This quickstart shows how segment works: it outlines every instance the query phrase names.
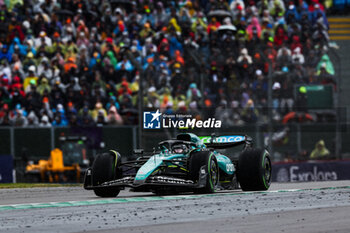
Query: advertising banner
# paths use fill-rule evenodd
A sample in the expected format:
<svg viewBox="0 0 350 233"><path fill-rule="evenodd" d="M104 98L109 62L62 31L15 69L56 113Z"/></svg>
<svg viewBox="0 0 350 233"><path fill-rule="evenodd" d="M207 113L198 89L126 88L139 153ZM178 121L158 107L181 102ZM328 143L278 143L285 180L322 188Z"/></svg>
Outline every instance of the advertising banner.
<svg viewBox="0 0 350 233"><path fill-rule="evenodd" d="M13 181L13 159L11 155L0 155L0 183L12 183Z"/></svg>
<svg viewBox="0 0 350 233"><path fill-rule="evenodd" d="M303 162L279 163L273 164L272 177L272 182L296 182L319 181L344 180L350 180L350 161L307 161Z"/></svg>

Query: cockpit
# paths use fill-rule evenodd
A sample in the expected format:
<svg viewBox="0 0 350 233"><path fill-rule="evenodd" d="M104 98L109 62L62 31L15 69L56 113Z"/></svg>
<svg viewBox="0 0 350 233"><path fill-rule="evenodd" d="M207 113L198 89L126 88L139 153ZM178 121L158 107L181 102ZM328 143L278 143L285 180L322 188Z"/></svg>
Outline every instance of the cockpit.
<svg viewBox="0 0 350 233"><path fill-rule="evenodd" d="M166 141L160 142L158 145L158 150L162 152L162 153L179 154L186 154L195 147L195 144L191 142L186 142L179 140L168 140Z"/></svg>

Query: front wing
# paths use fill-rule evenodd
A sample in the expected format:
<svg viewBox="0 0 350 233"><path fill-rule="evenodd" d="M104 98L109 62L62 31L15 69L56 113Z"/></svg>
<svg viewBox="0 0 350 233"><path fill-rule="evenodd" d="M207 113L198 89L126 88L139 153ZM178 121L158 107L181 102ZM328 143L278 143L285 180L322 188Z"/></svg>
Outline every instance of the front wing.
<svg viewBox="0 0 350 233"><path fill-rule="evenodd" d="M206 173L200 173L198 183L191 180L182 179L164 175L157 175L148 177L147 179L142 181L136 180L134 176L125 176L119 179L108 181L103 183L99 185L93 185L92 178L92 173L90 167L85 174L84 183L84 188L87 190L91 190L103 188L116 188L123 189L126 187L130 187L134 191L151 191L156 189L165 188L172 189L189 190L194 189L201 188L205 187L206 183L206 178L208 174Z"/></svg>

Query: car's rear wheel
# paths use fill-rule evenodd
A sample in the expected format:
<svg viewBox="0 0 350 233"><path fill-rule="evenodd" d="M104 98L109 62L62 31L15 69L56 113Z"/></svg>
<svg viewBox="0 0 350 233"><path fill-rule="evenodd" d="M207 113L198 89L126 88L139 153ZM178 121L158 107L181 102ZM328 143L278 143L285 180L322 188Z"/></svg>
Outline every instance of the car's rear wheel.
<svg viewBox="0 0 350 233"><path fill-rule="evenodd" d="M256 149L247 149L241 153L238 163L237 177L241 187L243 191L255 191L266 190L270 187L271 181L271 174L272 170L271 161L269 154L266 150Z"/></svg>
<svg viewBox="0 0 350 233"><path fill-rule="evenodd" d="M92 166L92 182L93 186L98 186L105 182L113 180L121 176L121 172L120 167L121 157L119 153L115 152L106 152L108 153L98 154ZM95 195L102 197L116 197L119 193L121 189L114 187L100 187L94 189Z"/></svg>
<svg viewBox="0 0 350 233"><path fill-rule="evenodd" d="M217 161L215 156L212 152L208 151L198 151L200 152L195 152L191 155L189 163L190 174L189 172L190 179L197 183L198 182L203 182L204 187L193 190L197 193L212 193L214 192L219 181L219 169ZM201 176L205 175L206 173L205 180L201 180Z"/></svg>

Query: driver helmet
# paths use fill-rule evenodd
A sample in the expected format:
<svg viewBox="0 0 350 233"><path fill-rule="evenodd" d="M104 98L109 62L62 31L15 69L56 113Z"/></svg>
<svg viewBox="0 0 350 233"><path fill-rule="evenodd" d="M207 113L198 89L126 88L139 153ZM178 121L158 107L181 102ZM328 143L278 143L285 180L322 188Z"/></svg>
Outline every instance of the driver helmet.
<svg viewBox="0 0 350 233"><path fill-rule="evenodd" d="M178 145L174 145L172 151L174 152L172 153L180 154L187 153L187 147L185 145L181 144L176 144Z"/></svg>

